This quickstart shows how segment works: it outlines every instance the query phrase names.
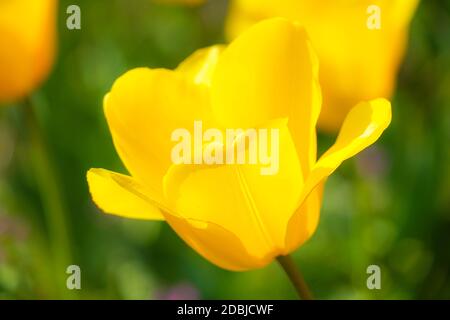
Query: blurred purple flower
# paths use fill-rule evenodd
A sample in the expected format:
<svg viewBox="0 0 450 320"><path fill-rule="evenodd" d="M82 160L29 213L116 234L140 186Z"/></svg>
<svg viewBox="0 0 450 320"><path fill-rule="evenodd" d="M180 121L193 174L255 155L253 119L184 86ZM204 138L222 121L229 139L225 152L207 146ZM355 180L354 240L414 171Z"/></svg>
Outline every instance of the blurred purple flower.
<svg viewBox="0 0 450 320"><path fill-rule="evenodd" d="M361 175L371 178L378 178L382 177L386 175L389 169L390 165L390 161L389 156L386 151L378 146L373 146L361 152L357 157L356 160L357 169Z"/></svg>
<svg viewBox="0 0 450 320"><path fill-rule="evenodd" d="M160 300L198 300L200 297L198 290L193 285L183 282L165 289L161 289L154 294L154 298Z"/></svg>
<svg viewBox="0 0 450 320"><path fill-rule="evenodd" d="M11 217L1 213L0 210L0 238L10 238L17 241L25 241L28 236L28 230L25 224L20 219Z"/></svg>

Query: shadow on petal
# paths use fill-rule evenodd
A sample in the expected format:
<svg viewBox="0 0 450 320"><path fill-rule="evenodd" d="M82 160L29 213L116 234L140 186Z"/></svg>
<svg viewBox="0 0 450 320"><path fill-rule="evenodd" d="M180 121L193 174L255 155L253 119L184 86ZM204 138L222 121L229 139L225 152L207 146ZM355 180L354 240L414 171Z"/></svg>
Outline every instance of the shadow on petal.
<svg viewBox="0 0 450 320"><path fill-rule="evenodd" d="M270 262L273 258L271 254L261 257L252 256L244 246L239 238L235 234L216 224L204 221L184 218L171 214L164 213L166 220L176 233L190 246L202 256L209 261L222 268L233 271L241 271L263 267Z"/></svg>

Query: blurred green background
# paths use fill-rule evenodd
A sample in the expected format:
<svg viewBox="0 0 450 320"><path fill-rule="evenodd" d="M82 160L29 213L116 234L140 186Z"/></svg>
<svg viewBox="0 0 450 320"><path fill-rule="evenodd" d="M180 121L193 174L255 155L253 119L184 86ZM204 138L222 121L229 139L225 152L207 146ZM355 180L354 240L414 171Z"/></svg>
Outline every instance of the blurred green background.
<svg viewBox="0 0 450 320"><path fill-rule="evenodd" d="M59 40L58 58L48 82L32 97L45 146L32 140L33 128L27 125L31 117L20 104L0 109L0 299L84 298L89 299L249 298L292 299L297 295L276 262L261 270L239 273L224 271L204 260L185 245L165 223L126 220L101 214L91 202L85 177L86 171L93 166L125 172L114 149L102 110L102 99L116 78L129 69L140 66L173 68L197 48L224 42L223 27L227 6L227 1L212 0L200 7L167 6L142 0L60 1L58 14ZM376 145L343 165L328 181L319 228L311 240L294 253L294 257L316 297L324 299L404 299L425 298L450 299L450 8L450 1L421 1L412 25L409 49L399 77L398 89L393 101L393 123ZM65 268L69 263L81 266L81 290L67 291ZM82 9L82 30L66 29L66 7L77 3ZM372 264L380 265L382 273L382 290L368 290L366 268ZM333 142L335 137L320 135L319 146L322 151ZM56 175L52 181L37 179L41 175L48 177L47 156ZM52 218L48 211L64 212L65 221ZM52 197L62 196L62 204L55 203Z"/></svg>

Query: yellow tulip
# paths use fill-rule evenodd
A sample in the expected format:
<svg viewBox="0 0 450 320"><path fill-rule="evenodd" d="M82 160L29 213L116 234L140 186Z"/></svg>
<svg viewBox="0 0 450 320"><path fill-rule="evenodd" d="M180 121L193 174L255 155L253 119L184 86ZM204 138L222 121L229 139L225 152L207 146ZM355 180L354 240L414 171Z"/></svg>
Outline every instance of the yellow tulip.
<svg viewBox="0 0 450 320"><path fill-rule="evenodd" d="M319 128L329 132L337 131L341 125L351 106L362 100L368 100L379 97L390 98L394 90L398 70L405 52L409 24L419 1L414 0L251 0L232 0L227 25L227 35L231 40L259 20L275 17L284 17L295 20L304 25L318 54L320 62L320 79L323 95L323 106L319 121Z"/></svg>
<svg viewBox="0 0 450 320"><path fill-rule="evenodd" d="M223 268L231 270L243 270L262 267L280 255L287 255L306 241L315 231L319 217L323 185L328 176L345 160L375 142L391 121L390 103L382 98L358 104L348 115L335 144L317 161L315 125L320 112L321 96L318 81L318 61L303 28L287 19L275 18L257 24L244 33L226 48L215 46L197 51L175 70L137 68L118 78L104 100L104 110L117 152L129 172L129 176L101 169L90 169L87 177L93 201L106 213L137 219L165 220L184 241L206 259ZM275 128L279 130L279 171L272 175L260 175L260 164L174 164L171 160L171 133L178 128L191 128L194 120L202 120L209 128Z"/></svg>
<svg viewBox="0 0 450 320"><path fill-rule="evenodd" d="M13 101L24 97L37 88L47 76L51 68L54 59L56 30L56 12L57 4L56 0L2 0L0 6L0 103Z"/></svg>

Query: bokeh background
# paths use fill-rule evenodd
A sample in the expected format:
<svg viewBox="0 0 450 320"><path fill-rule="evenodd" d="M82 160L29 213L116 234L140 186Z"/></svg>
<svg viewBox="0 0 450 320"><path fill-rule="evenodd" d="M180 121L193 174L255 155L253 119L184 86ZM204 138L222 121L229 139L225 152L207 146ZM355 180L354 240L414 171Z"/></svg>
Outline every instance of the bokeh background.
<svg viewBox="0 0 450 320"><path fill-rule="evenodd" d="M184 244L165 223L127 220L101 214L91 202L85 177L86 171L93 166L125 172L113 146L102 110L102 99L116 78L129 69L140 66L173 68L197 48L224 42L223 30L228 1L211 0L202 6L187 7L158 4L142 0L62 0L58 12L58 56L50 78L31 98L35 113L30 115L22 102L0 108L0 299L26 299L65 298L102 299L245 298L294 299L296 295L282 270L275 262L261 270L239 273L224 271L207 262ZM329 179L325 192L321 221L316 234L293 255L316 297L324 299L450 299L450 10L450 2L426 0L421 2L412 24L408 53L402 67L393 104L393 122L380 141L373 147L346 163ZM77 3L82 9L82 30L66 29L66 7ZM81 267L81 290L67 291L65 267L71 263ZM380 265L382 273L382 290L368 290L366 268L372 264ZM334 136L320 135L319 140L320 151L333 143Z"/></svg>

